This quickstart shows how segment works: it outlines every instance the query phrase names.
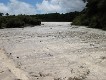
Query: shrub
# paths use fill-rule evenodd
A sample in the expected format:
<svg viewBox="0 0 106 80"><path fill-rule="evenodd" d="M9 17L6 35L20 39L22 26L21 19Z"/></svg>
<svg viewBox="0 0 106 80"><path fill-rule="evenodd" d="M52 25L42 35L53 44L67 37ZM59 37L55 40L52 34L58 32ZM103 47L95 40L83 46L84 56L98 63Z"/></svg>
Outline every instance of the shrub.
<svg viewBox="0 0 106 80"><path fill-rule="evenodd" d="M83 13L78 17L77 17L74 19L72 24L77 25L84 25L88 26L92 28L97 28L101 29L106 30L106 10L105 12L106 4L106 0L87 0L88 2L85 9L85 12ZM84 15L86 16L81 16Z"/></svg>
<svg viewBox="0 0 106 80"><path fill-rule="evenodd" d="M79 16L77 17L73 20L72 25L80 25L78 26L82 25L81 22L81 17Z"/></svg>
<svg viewBox="0 0 106 80"><path fill-rule="evenodd" d="M85 16L85 14L81 14L81 15L76 17L76 18L73 20L72 25L79 25L80 26L80 25L84 25L87 26L89 24L89 18L88 18ZM86 17L86 18L85 18Z"/></svg>
<svg viewBox="0 0 106 80"><path fill-rule="evenodd" d="M4 16L0 17L0 28L21 28L27 26L31 26L40 25L41 23L42 22L38 20L34 17L35 18L28 16L23 15L19 16Z"/></svg>
<svg viewBox="0 0 106 80"><path fill-rule="evenodd" d="M24 21L26 25L32 25L32 26L36 25L40 25L41 23L41 21L40 21L35 18L28 16L26 17L24 17L23 20Z"/></svg>
<svg viewBox="0 0 106 80"><path fill-rule="evenodd" d="M18 28L19 26L19 28L23 27L25 23L23 23L25 22L17 18L12 18L8 20L6 24L8 25L6 25L8 29L9 28Z"/></svg>

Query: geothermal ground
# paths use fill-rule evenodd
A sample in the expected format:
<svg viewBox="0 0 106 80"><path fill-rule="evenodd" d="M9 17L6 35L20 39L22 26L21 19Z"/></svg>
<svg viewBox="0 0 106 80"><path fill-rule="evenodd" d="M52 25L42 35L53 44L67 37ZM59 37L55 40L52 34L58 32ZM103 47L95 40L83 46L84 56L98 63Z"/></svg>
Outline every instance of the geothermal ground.
<svg viewBox="0 0 106 80"><path fill-rule="evenodd" d="M102 30L88 28L81 26L71 26L69 22L42 22L41 26L30 27L22 28L17 28L1 29L0 32L0 80L106 80L106 31L102 31Z"/></svg>

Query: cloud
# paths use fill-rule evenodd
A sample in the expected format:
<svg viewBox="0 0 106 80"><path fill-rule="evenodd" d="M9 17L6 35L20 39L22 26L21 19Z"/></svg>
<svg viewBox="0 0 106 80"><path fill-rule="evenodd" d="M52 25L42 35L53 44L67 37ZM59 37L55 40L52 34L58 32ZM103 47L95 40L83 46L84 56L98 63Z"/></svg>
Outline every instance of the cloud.
<svg viewBox="0 0 106 80"><path fill-rule="evenodd" d="M9 8L2 3L0 3L0 12L3 12L4 13L9 11Z"/></svg>
<svg viewBox="0 0 106 80"><path fill-rule="evenodd" d="M85 3L81 0L43 0L42 3L36 5L37 9L43 13L55 12L66 13L67 12L80 11L85 7L86 3Z"/></svg>
<svg viewBox="0 0 106 80"><path fill-rule="evenodd" d="M9 0L11 1L6 4L0 3L0 12L4 12L4 13L8 12L10 14L35 14L36 12L35 6L32 5L18 0Z"/></svg>
<svg viewBox="0 0 106 80"><path fill-rule="evenodd" d="M24 2L21 0L8 0L10 1L6 4L2 3L0 3L0 12L12 14L29 14L44 13L51 13L56 12L63 13L76 11L80 11L85 7L86 3L85 3L81 0L42 0L42 2L40 3L38 3L34 5Z"/></svg>
<svg viewBox="0 0 106 80"><path fill-rule="evenodd" d="M47 13L56 12L60 11L61 7L57 4L51 1L47 1L43 0L43 2L39 4L36 4L37 10L42 12L43 13Z"/></svg>

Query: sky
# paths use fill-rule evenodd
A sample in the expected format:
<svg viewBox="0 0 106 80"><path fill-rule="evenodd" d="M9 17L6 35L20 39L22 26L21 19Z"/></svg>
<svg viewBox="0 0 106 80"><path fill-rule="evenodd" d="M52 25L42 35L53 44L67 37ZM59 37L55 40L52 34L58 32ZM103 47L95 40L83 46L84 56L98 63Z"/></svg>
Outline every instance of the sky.
<svg viewBox="0 0 106 80"><path fill-rule="evenodd" d="M0 0L0 12L4 13L15 14L15 15L20 14L30 14L28 15L33 14L38 14L53 13L57 12L60 13L65 13L70 12L79 11L83 10L86 4L87 3L85 3L81 0Z"/></svg>

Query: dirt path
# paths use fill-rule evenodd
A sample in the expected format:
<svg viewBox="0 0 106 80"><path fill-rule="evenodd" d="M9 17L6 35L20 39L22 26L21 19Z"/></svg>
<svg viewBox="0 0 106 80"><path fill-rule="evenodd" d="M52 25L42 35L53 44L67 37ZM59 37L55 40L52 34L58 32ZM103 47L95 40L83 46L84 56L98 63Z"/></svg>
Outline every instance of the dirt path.
<svg viewBox="0 0 106 80"><path fill-rule="evenodd" d="M11 72L16 76L16 79L25 80L29 80L25 72L18 68L16 68L16 66L12 60L7 57L7 55L6 55L4 50L2 49L0 49L0 60L2 61L3 65L3 66L7 67L10 71Z"/></svg>

